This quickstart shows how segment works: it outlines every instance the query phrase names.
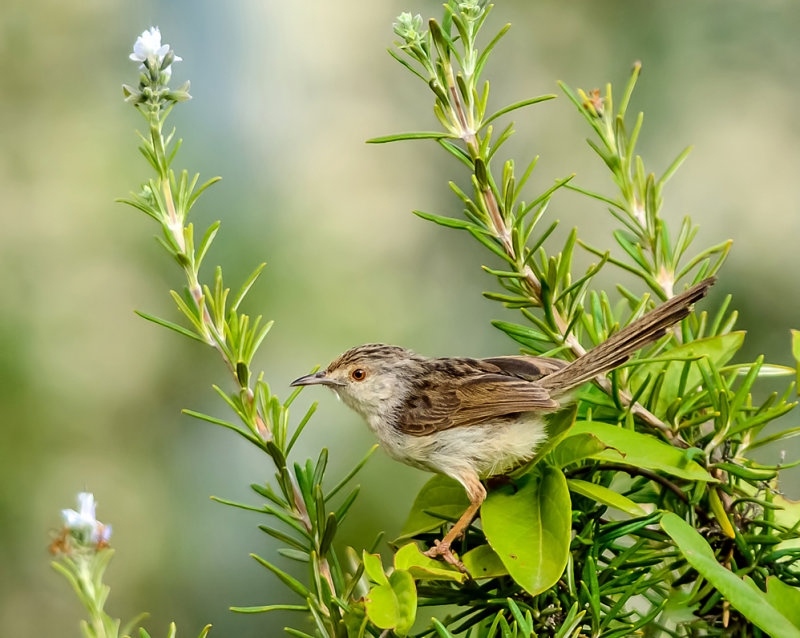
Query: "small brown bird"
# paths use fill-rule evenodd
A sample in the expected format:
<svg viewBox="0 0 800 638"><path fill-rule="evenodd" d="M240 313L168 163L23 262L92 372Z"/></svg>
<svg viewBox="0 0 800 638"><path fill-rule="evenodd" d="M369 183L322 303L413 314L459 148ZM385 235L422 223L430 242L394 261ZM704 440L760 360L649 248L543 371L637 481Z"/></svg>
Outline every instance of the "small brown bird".
<svg viewBox="0 0 800 638"><path fill-rule="evenodd" d="M544 415L559 409L568 398L568 391L621 365L637 350L666 334L667 329L690 313L690 305L704 297L715 279L711 276L649 312L572 362L547 357L505 356L482 359L462 358L427 358L401 347L373 343L352 348L333 361L325 370L296 379L291 386L325 384L364 419L391 457L414 467L450 476L462 484L472 503L443 539L425 553L432 557L441 556L449 562L463 568L450 551L450 545L470 523L487 495L480 479L501 474L530 459L547 436Z"/></svg>

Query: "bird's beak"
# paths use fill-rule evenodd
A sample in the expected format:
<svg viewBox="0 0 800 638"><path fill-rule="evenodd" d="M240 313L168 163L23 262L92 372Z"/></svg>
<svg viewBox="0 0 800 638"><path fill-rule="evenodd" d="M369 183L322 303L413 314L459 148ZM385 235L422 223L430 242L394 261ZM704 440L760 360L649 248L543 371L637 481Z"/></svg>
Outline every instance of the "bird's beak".
<svg viewBox="0 0 800 638"><path fill-rule="evenodd" d="M332 386L340 386L345 385L343 382L327 377L325 371L319 371L319 372L301 377L293 381L289 386L299 386L316 385L318 384Z"/></svg>

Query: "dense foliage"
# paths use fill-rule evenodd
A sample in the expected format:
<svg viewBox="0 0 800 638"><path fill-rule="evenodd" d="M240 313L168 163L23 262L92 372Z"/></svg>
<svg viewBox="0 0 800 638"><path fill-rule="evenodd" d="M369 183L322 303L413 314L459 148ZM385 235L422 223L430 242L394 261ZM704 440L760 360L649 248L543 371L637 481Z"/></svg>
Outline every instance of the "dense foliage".
<svg viewBox="0 0 800 638"><path fill-rule="evenodd" d="M606 378L582 389L573 405L550 417L548 441L524 467L488 483L489 493L478 518L455 547L470 576L420 553L462 513L468 502L461 486L444 476L434 476L422 489L385 563L379 554L381 534L373 547L356 550L339 546L335 539L360 488L350 485L366 459L345 476L329 481L325 448L313 459L293 461L293 449L317 406L296 420L289 411L298 391L281 400L251 364L271 325L239 309L260 268L231 296L218 267L209 285L201 282L200 267L220 226L214 223L198 241L187 214L207 185L171 168L180 143L162 131L172 105L188 98L188 84L175 92L168 87L174 53L158 49L144 58L139 87L125 87L126 98L148 119L140 148L155 176L126 202L153 218L163 231L159 239L186 276L184 293L171 292L187 326L141 313L142 317L217 349L231 376L233 391L215 387L238 423L187 410L190 415L232 430L268 456L276 469L273 482L251 485L259 505L225 502L264 515L259 528L282 543L281 557L305 565L307 578L299 580L275 559L253 556L299 598L296 603L233 608L240 613L258 613L279 609L301 611L303 629L285 629L292 636L605 636L800 636L800 507L781 494L777 477L786 464L760 465L750 454L800 429L767 433L766 426L793 409L794 384L757 402L763 376L795 376L795 369L735 359L744 339L727 296L712 310L696 310L673 331ZM510 113L556 96L525 99L489 114L489 84L481 79L492 51L509 26L480 46L478 37L491 8L477 0L449 1L441 22L403 13L394 28L400 40L391 54L430 88L441 130L387 136L370 141L432 140L456 159L470 187L449 186L465 207L463 219L415 211L423 219L468 233L489 250L487 271L497 286L485 296L519 312L519 323L494 322L527 353L573 359L683 288L721 270L731 242L693 250L697 227L689 217L671 225L662 215L663 189L688 153L684 150L660 178L648 173L635 148L644 118L627 114L640 65L614 105L610 85L604 92L561 89L593 132L589 144L610 171L614 190L609 194L590 193L567 177L528 196L538 157L518 174L515 162L498 154L513 132L513 123L495 129ZM609 213L609 240L586 240L573 228L562 247L552 245L557 221L548 221L548 204L564 188L603 202ZM602 269L617 269L636 284L609 292L593 289L593 277ZM575 251L584 249L599 259L584 272L573 272Z"/></svg>

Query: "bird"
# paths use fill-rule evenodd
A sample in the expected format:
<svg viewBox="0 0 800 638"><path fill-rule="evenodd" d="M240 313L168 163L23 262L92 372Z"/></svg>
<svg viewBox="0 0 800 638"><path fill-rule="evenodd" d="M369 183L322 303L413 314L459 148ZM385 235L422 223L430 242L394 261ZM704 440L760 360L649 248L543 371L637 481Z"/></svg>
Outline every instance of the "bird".
<svg viewBox="0 0 800 638"><path fill-rule="evenodd" d="M665 335L668 329L689 314L693 304L704 297L716 278L710 276L640 317L573 361L541 356L512 355L483 358L456 357L428 358L403 347L374 343L357 346L341 354L323 370L297 378L290 386L324 385L334 391L343 402L363 418L389 456L412 467L449 476L462 484L471 503L445 536L424 553L431 558L440 557L465 572L463 565L452 553L451 545L474 519L487 495L482 479L503 474L531 459L547 438L546 415L560 409L574 399L571 390L623 364L638 350Z"/></svg>

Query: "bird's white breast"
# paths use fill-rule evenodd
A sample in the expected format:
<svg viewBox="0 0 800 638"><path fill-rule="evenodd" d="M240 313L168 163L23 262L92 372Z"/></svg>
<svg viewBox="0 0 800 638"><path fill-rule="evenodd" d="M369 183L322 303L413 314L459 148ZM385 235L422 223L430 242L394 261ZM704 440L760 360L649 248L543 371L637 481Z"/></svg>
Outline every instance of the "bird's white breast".
<svg viewBox="0 0 800 638"><path fill-rule="evenodd" d="M388 454L397 460L416 467L453 476L465 470L470 470L482 478L504 473L516 465L531 459L540 445L547 438L545 422L541 413L523 413L516 421L499 421L453 428L422 436L412 436L395 430L378 432L370 423L371 428L379 437Z"/></svg>

